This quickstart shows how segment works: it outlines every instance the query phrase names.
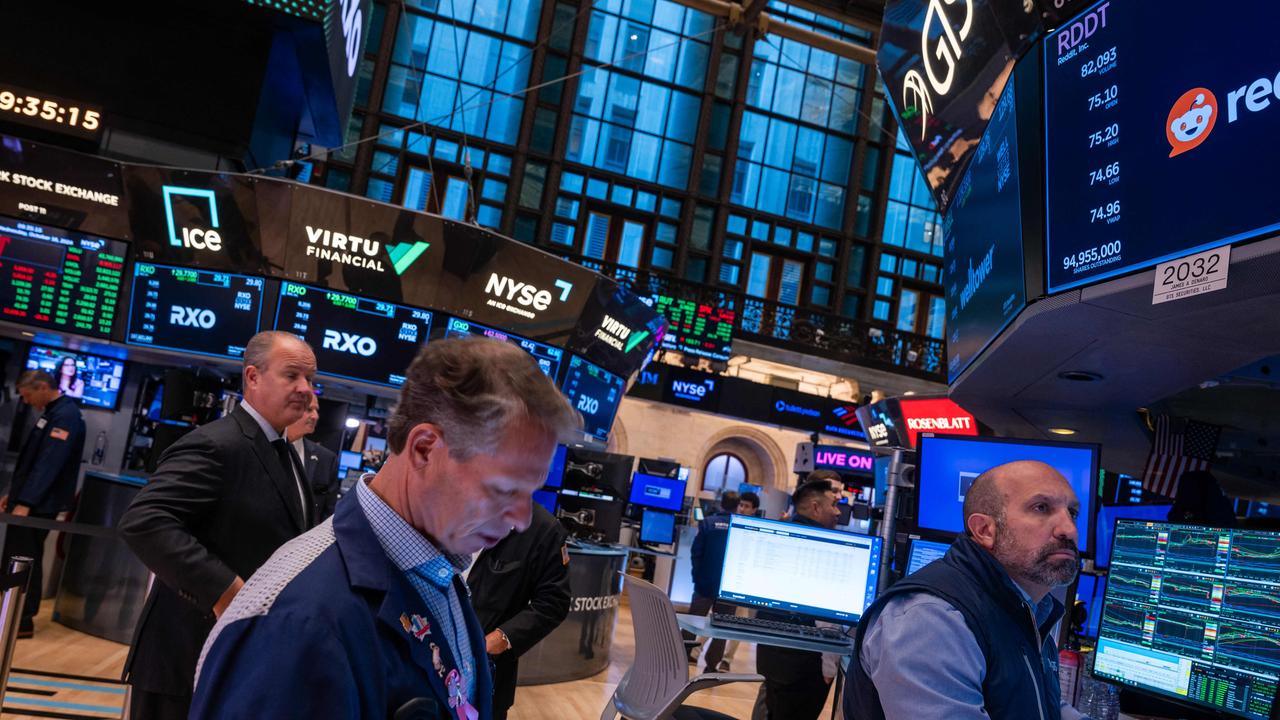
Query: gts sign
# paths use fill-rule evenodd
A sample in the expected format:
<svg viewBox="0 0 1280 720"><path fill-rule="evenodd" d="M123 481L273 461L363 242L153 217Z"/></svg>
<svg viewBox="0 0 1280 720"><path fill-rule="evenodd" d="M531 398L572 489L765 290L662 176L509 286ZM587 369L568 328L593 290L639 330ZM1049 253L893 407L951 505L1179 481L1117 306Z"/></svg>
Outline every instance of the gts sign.
<svg viewBox="0 0 1280 720"><path fill-rule="evenodd" d="M496 273L491 273L485 288L486 293L526 307L531 307L537 310L547 310L553 298L552 292L548 290L542 290L531 284L522 282ZM559 300L563 302L567 300L574 284L558 279L553 283L559 291Z"/></svg>
<svg viewBox="0 0 1280 720"><path fill-rule="evenodd" d="M377 351L377 342L371 338L341 331L331 330L325 330L321 345L325 349L354 354L366 357L374 355Z"/></svg>
<svg viewBox="0 0 1280 720"><path fill-rule="evenodd" d="M216 324L216 316L211 310L176 305L172 305L170 311L169 320L170 324L181 327L205 329L210 329Z"/></svg>

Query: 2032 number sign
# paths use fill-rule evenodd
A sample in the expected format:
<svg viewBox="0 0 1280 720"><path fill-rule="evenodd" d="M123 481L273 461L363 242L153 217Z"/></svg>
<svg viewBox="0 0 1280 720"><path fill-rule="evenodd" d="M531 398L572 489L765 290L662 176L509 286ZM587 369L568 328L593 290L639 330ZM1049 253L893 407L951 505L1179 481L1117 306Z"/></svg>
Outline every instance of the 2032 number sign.
<svg viewBox="0 0 1280 720"><path fill-rule="evenodd" d="M1225 246L1194 255L1159 264L1156 269L1153 292L1153 305L1224 289L1227 285L1230 256L1230 246Z"/></svg>

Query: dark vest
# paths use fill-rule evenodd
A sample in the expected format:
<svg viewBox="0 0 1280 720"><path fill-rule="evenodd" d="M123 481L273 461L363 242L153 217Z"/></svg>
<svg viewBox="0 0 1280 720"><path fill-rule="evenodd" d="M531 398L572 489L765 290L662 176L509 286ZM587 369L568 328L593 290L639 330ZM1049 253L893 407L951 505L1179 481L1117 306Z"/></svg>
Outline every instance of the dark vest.
<svg viewBox="0 0 1280 720"><path fill-rule="evenodd" d="M1024 600L1001 565L990 554L967 537L961 537L942 558L896 583L875 601L859 621L844 697L845 719L885 720L877 689L861 666L860 655L866 630L891 598L923 591L942 598L961 612L980 647L986 662L983 690L986 712L992 720L1059 720L1061 712L1056 657L1043 656L1043 641L1065 610L1055 599L1048 619L1037 628L1032 607Z"/></svg>

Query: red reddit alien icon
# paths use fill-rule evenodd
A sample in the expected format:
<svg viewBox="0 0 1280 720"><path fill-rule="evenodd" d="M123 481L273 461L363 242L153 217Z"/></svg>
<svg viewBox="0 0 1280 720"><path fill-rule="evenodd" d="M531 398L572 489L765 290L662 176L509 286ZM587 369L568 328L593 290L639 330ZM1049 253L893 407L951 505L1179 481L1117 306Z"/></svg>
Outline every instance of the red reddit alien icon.
<svg viewBox="0 0 1280 720"><path fill-rule="evenodd" d="M1166 123L1167 138L1172 148L1169 157L1173 157L1198 147L1209 135L1215 125L1218 114L1218 102L1212 91L1201 87L1187 91L1177 100L1170 111Z"/></svg>

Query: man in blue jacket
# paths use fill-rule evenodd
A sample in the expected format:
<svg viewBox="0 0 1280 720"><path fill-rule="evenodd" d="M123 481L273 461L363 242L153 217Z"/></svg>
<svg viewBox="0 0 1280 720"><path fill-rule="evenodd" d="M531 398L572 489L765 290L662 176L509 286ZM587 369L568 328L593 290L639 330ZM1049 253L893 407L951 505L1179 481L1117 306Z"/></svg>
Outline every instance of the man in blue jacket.
<svg viewBox="0 0 1280 720"><path fill-rule="evenodd" d="M492 683L484 633L469 602L467 587L460 575L474 553L497 544L508 532L529 527L533 492L542 485L556 444L579 432L580 419L535 362L514 345L485 338L434 341L422 349L410 367L388 426L389 457L376 475L363 477L330 520L283 546L248 581L219 620L203 649L190 719L213 718L391 718L403 709L406 717L475 720L491 716Z"/></svg>
<svg viewBox="0 0 1280 720"><path fill-rule="evenodd" d="M0 500L0 508L15 515L49 519L70 508L75 494L86 431L80 409L75 400L62 394L54 378L40 369L23 372L16 383L17 391L24 401L41 414L20 450L8 494ZM21 616L18 637L32 637L43 588L42 565L43 552L48 530L13 526L7 529L4 553L5 567L13 556L32 557L29 586Z"/></svg>
<svg viewBox="0 0 1280 720"><path fill-rule="evenodd" d="M728 614L734 614L734 606L717 602L726 550L729 523L739 504L739 494L732 491L726 491L721 495L719 511L701 520L690 552L693 592L689 609L691 615L704 616L713 611ZM711 639L703 658L706 672L728 672L728 666L720 667L726 646L724 639ZM682 632L687 645L696 639L691 633Z"/></svg>
<svg viewBox="0 0 1280 720"><path fill-rule="evenodd" d="M955 720L1074 720L1083 716L1060 699L1057 648L1050 631L1064 613L1063 605L1049 593L1052 588L1070 583L1078 567L1076 518L1081 506L1070 484L1053 467L1034 461L1018 461L992 468L975 479L964 500L965 533L942 558L895 584L870 607L859 622L844 698L845 720L918 720L925 717Z"/></svg>

